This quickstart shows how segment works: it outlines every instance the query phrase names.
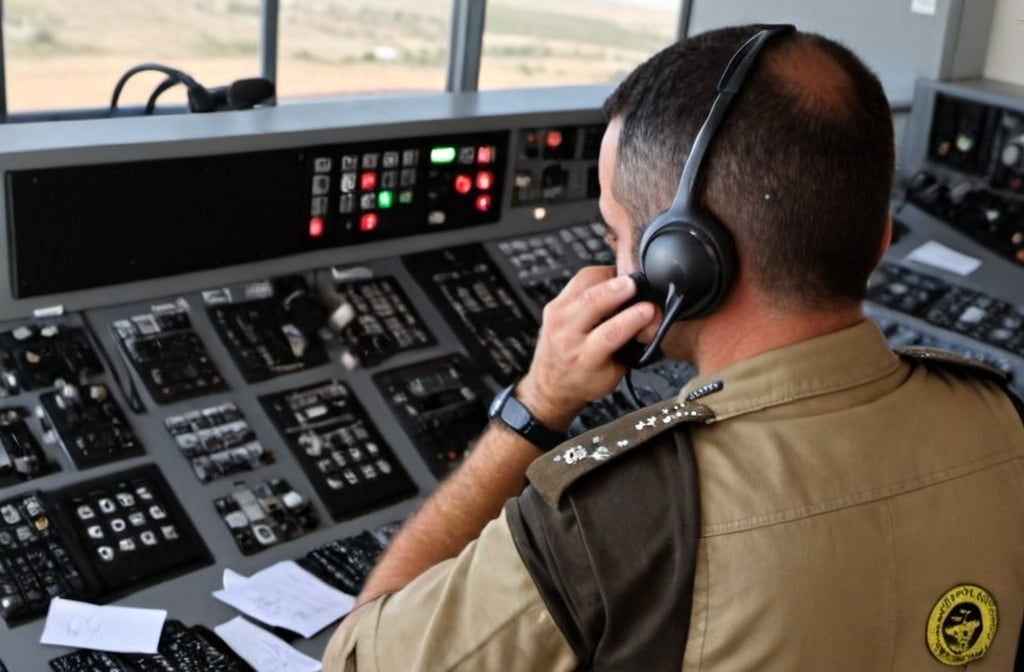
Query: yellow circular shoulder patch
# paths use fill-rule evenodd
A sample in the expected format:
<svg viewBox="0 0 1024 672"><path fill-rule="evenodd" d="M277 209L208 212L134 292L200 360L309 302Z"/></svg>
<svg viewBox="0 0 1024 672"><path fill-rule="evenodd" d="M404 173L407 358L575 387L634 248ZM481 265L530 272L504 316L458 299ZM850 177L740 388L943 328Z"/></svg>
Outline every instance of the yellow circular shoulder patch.
<svg viewBox="0 0 1024 672"><path fill-rule="evenodd" d="M926 638L930 652L937 661L950 666L960 666L982 658L990 647L998 626L998 612L996 603L992 595L982 587L971 584L962 584L953 587L941 596L931 611L927 624Z"/></svg>

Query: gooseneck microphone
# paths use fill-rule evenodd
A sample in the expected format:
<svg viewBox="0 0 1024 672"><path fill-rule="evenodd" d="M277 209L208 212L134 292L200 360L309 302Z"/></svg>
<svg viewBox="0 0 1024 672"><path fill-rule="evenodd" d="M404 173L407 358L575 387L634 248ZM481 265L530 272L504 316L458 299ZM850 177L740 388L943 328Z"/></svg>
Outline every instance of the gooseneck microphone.
<svg viewBox="0 0 1024 672"><path fill-rule="evenodd" d="M123 88L131 77L140 72L153 71L163 73L167 77L152 91L144 109L144 114L150 114L154 111L158 98L167 90L178 84L184 85L187 90L188 104L190 112L206 113L224 110L244 110L272 100L275 94L275 84L265 78L250 78L237 80L227 86L206 88L188 74L178 69L156 63L143 63L127 70L120 78L114 88L110 105L110 116L114 114Z"/></svg>

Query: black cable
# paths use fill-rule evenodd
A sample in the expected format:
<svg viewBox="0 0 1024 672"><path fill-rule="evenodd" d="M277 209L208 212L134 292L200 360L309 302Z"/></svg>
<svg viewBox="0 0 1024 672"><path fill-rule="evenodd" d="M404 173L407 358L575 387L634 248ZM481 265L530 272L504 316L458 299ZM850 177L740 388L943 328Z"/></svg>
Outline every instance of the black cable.
<svg viewBox="0 0 1024 672"><path fill-rule="evenodd" d="M628 369L624 379L626 383L626 387L632 402L636 411L644 406L634 385L632 378L633 369Z"/></svg>
<svg viewBox="0 0 1024 672"><path fill-rule="evenodd" d="M144 413L148 410L142 400L131 374L130 368L125 369L129 383L127 390L120 376L110 357L100 341L86 312L81 313L83 325L94 346L108 369L111 377L123 396L127 401L132 411L138 414ZM124 363L129 367L128 361Z"/></svg>
<svg viewBox="0 0 1024 672"><path fill-rule="evenodd" d="M143 114L148 116L154 112L157 100L162 93L181 82L181 80L169 76L154 89L147 101Z"/></svg>
<svg viewBox="0 0 1024 672"><path fill-rule="evenodd" d="M112 95L109 114L111 117L115 113L120 95L128 80L138 72L153 71L164 73L170 79L174 79L175 83L183 83L190 91L202 89L196 80L180 70L155 63L144 63L128 69L120 78L116 84Z"/></svg>

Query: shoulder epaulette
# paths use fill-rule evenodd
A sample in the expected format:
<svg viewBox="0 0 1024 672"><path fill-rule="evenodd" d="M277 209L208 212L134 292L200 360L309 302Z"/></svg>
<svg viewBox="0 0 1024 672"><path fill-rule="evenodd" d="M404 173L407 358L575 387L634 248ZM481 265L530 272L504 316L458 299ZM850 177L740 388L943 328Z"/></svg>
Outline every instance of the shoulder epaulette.
<svg viewBox="0 0 1024 672"><path fill-rule="evenodd" d="M983 375L1001 384L1007 383L1011 378L1008 374L996 368L986 364L943 349L917 346L910 346L893 349L897 354L903 357L925 362L930 362L961 370Z"/></svg>
<svg viewBox="0 0 1024 672"><path fill-rule="evenodd" d="M564 442L535 460L528 469L527 476L531 484L551 506L556 506L564 493L576 480L593 470L606 464L664 432L681 424L697 422L705 423L715 418L713 411L703 404L673 398L635 411L603 426L590 430Z"/></svg>

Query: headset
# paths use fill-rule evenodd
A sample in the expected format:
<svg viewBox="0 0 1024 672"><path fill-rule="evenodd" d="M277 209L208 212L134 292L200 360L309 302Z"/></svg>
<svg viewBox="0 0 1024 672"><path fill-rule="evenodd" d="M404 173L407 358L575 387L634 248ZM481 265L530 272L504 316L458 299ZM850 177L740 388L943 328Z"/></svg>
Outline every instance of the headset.
<svg viewBox="0 0 1024 672"><path fill-rule="evenodd" d="M644 349L637 366L645 366L659 355L659 346L672 323L706 316L721 304L731 286L736 270L736 252L732 237L722 224L699 204L698 181L709 150L759 53L773 37L796 30L793 25L771 25L765 27L746 41L732 56L718 83L716 96L683 165L681 178L671 206L653 219L643 232L639 248L639 269L653 293L663 300L663 318L652 341Z"/></svg>

